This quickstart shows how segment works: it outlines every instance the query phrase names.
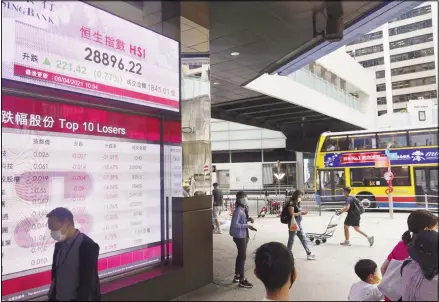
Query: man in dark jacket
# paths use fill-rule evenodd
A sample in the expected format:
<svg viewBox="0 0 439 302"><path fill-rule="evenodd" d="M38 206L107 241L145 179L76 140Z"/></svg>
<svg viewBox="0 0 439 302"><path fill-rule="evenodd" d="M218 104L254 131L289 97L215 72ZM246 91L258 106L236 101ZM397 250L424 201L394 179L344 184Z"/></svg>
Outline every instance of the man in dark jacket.
<svg viewBox="0 0 439 302"><path fill-rule="evenodd" d="M101 299L100 286L98 274L98 267L99 245L87 236L75 228L73 215L67 208L57 208L47 214L48 222L48 228L50 229L52 238L56 241L52 266L52 283L49 292L49 301L98 301Z"/></svg>

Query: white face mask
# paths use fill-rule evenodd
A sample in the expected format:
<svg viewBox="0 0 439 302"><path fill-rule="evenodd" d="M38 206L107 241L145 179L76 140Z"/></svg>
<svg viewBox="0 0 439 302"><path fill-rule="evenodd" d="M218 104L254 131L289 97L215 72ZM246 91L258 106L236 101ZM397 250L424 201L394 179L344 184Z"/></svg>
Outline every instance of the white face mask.
<svg viewBox="0 0 439 302"><path fill-rule="evenodd" d="M300 196L298 199L299 204L302 200L302 198Z"/></svg>
<svg viewBox="0 0 439 302"><path fill-rule="evenodd" d="M66 234L64 234L60 231L62 230L57 230L59 231L51 231L51 237L56 241L61 242L65 240L66 240Z"/></svg>

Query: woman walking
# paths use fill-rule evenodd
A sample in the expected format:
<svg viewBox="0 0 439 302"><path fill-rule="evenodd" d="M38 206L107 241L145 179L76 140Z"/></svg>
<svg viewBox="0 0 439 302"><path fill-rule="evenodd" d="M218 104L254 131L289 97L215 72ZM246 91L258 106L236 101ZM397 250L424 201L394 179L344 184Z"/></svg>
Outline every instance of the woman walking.
<svg viewBox="0 0 439 302"><path fill-rule="evenodd" d="M292 229L291 222L292 218L288 224L289 236L287 245L288 249L292 251L292 249L296 235L301 242L306 252L308 260L315 260L316 258L314 254L311 251L308 246L307 241L304 235L302 224L302 216L306 215L309 212L301 210L300 204L303 194L300 190L296 190L293 194L289 201L288 205L287 205L290 216L295 218L298 226L297 230Z"/></svg>
<svg viewBox="0 0 439 302"><path fill-rule="evenodd" d="M248 212L246 208L247 204L246 194L242 191L239 191L236 195L236 200L235 207L232 218L229 232L232 237L237 247L238 254L237 255L235 265L235 275L233 281L234 283L238 283L238 287L251 288L254 286L245 278L244 271L246 257L246 253L249 236L248 229L255 231L257 230L253 227L247 223L249 222L253 223L253 219L248 216Z"/></svg>

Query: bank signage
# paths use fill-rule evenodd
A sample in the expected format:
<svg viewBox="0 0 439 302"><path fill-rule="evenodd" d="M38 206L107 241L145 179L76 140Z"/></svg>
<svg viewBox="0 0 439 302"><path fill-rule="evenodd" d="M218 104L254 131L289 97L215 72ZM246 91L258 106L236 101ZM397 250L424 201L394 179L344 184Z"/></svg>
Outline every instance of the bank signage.
<svg viewBox="0 0 439 302"><path fill-rule="evenodd" d="M9 46L2 49L2 78L49 87L76 92L175 111L179 111L179 44L173 40L80 1L2 1L2 44Z"/></svg>
<svg viewBox="0 0 439 302"><path fill-rule="evenodd" d="M326 168L361 166L375 166L375 162L381 157L385 157L386 155L385 150L365 152L327 153L324 157L324 164ZM411 148L413 149L395 150L390 150L389 157L392 165L430 164L438 163L438 158L439 152L437 148Z"/></svg>

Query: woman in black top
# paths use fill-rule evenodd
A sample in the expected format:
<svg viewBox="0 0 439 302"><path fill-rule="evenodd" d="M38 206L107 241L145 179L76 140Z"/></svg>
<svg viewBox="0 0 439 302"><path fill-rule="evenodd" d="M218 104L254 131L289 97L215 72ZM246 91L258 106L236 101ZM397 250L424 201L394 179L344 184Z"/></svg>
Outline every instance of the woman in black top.
<svg viewBox="0 0 439 302"><path fill-rule="evenodd" d="M303 194L300 190L296 190L291 197L288 206L288 208L291 218L293 215L300 229L296 230L291 230L291 219L288 225L289 233L289 237L287 245L288 249L292 250L293 245L296 234L303 246L307 254L307 260L315 260L315 256L310 250L308 246L307 241L304 235L302 224L302 216L307 214L307 211L301 211L300 204Z"/></svg>

